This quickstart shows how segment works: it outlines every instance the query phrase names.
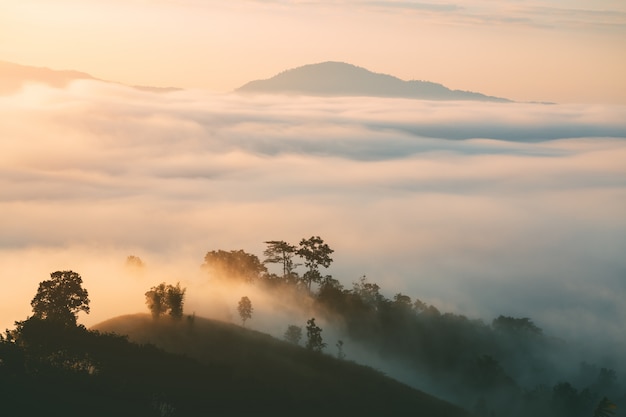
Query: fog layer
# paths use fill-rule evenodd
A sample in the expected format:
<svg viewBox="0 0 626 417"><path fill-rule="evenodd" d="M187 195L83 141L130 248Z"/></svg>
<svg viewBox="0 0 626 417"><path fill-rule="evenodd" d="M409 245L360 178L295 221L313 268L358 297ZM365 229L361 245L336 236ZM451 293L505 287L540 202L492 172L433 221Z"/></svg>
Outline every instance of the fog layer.
<svg viewBox="0 0 626 417"><path fill-rule="evenodd" d="M301 238L319 234L335 251L330 273L347 286L364 274L389 293L402 292L446 310L488 320L500 314L531 318L548 333L583 341L591 335L626 347L623 325L626 320L626 154L626 107L606 106L435 102L395 99L218 96L192 91L159 95L91 81L78 81L63 90L31 85L17 94L0 97L0 264L2 268L0 299L0 325L7 328L30 313L29 303L39 283L57 269L71 269L82 274L92 299L92 314L78 319L88 325L118 314L145 310L143 292L163 280L188 286L188 309L208 308L200 295L207 292L199 266L206 251L242 249L262 257L263 241L277 239L297 243ZM140 256L149 267L144 274L130 274L123 268L126 255Z"/></svg>

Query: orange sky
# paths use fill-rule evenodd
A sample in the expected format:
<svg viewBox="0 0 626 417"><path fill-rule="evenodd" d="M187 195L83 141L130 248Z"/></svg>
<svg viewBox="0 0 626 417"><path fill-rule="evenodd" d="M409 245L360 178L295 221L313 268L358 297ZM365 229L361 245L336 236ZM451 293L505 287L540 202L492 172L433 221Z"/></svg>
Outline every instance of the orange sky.
<svg viewBox="0 0 626 417"><path fill-rule="evenodd" d="M451 88L475 91L518 100L606 103L626 103L626 3L620 0L566 0L508 1L478 0L450 2L377 1L301 1L124 0L0 0L0 59L23 64L84 71L97 77L132 84L200 88L218 92L230 91L253 79L267 78L285 69L328 60L343 61L406 79L422 79L441 83Z"/></svg>

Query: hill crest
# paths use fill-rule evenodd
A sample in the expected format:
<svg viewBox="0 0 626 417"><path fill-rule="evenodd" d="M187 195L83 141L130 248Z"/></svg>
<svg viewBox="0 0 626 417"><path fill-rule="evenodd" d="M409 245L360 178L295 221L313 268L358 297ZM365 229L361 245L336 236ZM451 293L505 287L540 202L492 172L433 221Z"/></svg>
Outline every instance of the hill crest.
<svg viewBox="0 0 626 417"><path fill-rule="evenodd" d="M463 409L394 380L371 368L323 354L318 354L298 346L276 339L269 335L229 323L197 317L192 320L174 321L168 318L153 320L147 313L116 317L93 326L92 330L127 335L131 342L143 344L153 344L165 351L189 357L212 370L210 378L219 378L221 389L234 391L229 395L247 397L247 390L256 393L263 392L263 401L275 405L275 415L286 415L283 411L293 412L293 407L314 409L332 415L344 414L350 410L364 416L375 415L395 415L407 410L416 410L425 415L436 417L469 416Z"/></svg>

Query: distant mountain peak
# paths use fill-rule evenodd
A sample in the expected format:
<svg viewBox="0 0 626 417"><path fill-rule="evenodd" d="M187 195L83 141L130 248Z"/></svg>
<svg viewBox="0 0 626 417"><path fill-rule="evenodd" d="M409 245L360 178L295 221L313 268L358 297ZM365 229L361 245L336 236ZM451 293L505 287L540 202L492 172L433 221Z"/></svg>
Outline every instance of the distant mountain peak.
<svg viewBox="0 0 626 417"><path fill-rule="evenodd" d="M480 93L450 89L440 84L427 81L405 81L391 75L376 73L349 63L330 61L314 64L310 64L284 71L269 79L250 81L235 91L243 93L282 94L290 94L320 96L357 96L394 97L439 100L471 100L505 102L511 100L484 95Z"/></svg>

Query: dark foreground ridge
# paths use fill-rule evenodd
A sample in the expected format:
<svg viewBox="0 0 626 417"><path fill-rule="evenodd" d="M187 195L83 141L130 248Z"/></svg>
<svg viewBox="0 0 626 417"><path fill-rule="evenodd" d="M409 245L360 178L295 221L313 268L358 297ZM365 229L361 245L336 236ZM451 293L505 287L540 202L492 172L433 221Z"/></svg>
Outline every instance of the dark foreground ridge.
<svg viewBox="0 0 626 417"><path fill-rule="evenodd" d="M128 366L133 368L158 389L157 381L164 379L156 372L151 376L144 373L165 367L172 373L167 379L175 379L176 383L163 388L164 399L183 415L236 415L250 413L258 415L375 416L410 414L436 417L453 416L469 416L464 410L393 380L370 368L310 351L276 339L266 334L250 330L231 324L200 318L176 322L167 318L154 320L148 315L139 314L119 317L94 326L95 330L128 335L129 340L141 344L150 343L172 354L161 353L163 364L151 364L140 358L130 360ZM186 366L178 371L173 364L185 361ZM136 364L133 360L139 360L144 364Z"/></svg>
<svg viewBox="0 0 626 417"><path fill-rule="evenodd" d="M407 98L437 100L468 100L502 102L511 102L507 99L489 96L480 93L449 89L441 84L419 80L405 81L390 75L374 73L366 69L342 62L323 62L325 63L312 64L285 71L269 79L252 81L235 90L244 93L282 94L295 94L319 96L362 96Z"/></svg>

